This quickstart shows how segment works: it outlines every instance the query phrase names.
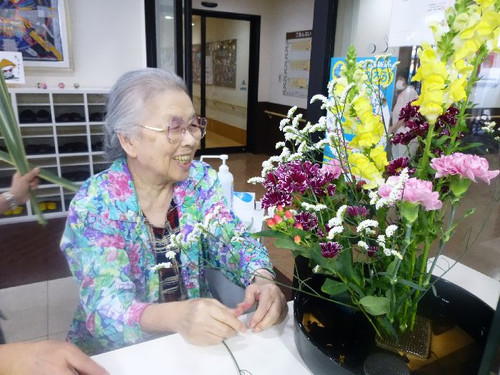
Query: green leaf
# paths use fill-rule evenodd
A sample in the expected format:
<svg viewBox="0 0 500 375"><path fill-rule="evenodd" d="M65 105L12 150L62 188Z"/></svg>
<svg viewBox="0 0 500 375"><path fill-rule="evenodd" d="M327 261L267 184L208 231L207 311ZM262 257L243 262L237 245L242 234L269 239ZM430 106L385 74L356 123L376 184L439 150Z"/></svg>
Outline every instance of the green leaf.
<svg viewBox="0 0 500 375"><path fill-rule="evenodd" d="M368 313L375 316L387 314L389 310L389 301L386 297L366 296L361 298L359 302L365 310Z"/></svg>
<svg viewBox="0 0 500 375"><path fill-rule="evenodd" d="M307 248L304 248L304 247L297 244L292 240L288 238L279 238L275 240L274 244L276 247L288 249L295 250L299 251L300 254L305 256L305 257L309 258L311 257L307 255Z"/></svg>
<svg viewBox="0 0 500 375"><path fill-rule="evenodd" d="M321 288L323 292L332 296L335 296L341 294L345 292L349 289L349 286L343 282L327 278L323 284Z"/></svg>
<svg viewBox="0 0 500 375"><path fill-rule="evenodd" d="M425 292L427 291L427 289L413 282L403 279L398 279L398 283L400 283L407 286L411 287L411 288Z"/></svg>

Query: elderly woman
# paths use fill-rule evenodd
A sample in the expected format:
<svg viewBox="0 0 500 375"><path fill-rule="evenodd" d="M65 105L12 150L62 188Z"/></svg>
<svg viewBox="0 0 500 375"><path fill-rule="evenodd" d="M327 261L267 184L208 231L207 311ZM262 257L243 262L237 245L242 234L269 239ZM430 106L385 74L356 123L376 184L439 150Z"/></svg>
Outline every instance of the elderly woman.
<svg viewBox="0 0 500 375"><path fill-rule="evenodd" d="M237 317L258 301L258 306L250 322L250 328L255 331L263 330L281 321L286 313L286 303L283 295L273 281L272 267L266 250L246 233L242 225L225 206L221 185L214 170L204 163L193 160L201 138L205 135L206 119L197 117L183 81L177 75L157 69L148 68L126 73L116 83L109 94L105 127L105 147L108 158L114 161L111 167L87 180L72 200L61 244L73 274L80 286L80 300L69 334L69 339L87 353L94 354L141 341L154 333L178 332L189 342L201 345L215 344L247 328ZM210 296L205 280L203 266L206 262L220 267L231 281L246 288L244 300L234 309L228 308ZM212 235L193 235L207 217L222 224ZM222 242L224 238L236 239L231 242ZM182 241L171 241L172 237Z"/></svg>

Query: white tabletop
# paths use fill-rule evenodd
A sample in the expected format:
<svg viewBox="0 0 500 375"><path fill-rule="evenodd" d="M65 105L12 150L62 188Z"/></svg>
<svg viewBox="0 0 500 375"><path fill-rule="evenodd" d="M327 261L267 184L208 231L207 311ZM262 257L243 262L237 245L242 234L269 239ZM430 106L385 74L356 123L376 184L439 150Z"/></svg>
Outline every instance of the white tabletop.
<svg viewBox="0 0 500 375"><path fill-rule="evenodd" d="M96 361L107 369L112 375L177 373L194 375L198 374L209 375L213 374L222 375L239 375L231 356L223 344L212 346L202 347L189 344L178 334L173 334L168 336L102 354L94 357ZM281 324L259 333L248 333L230 338L226 342L236 359L241 370L246 370L253 375L282 374L302 375L311 373L302 360L296 348L293 336L294 328L292 302L288 302L289 310L287 318ZM440 275L454 265L443 277L472 292L495 309L500 293L500 283L495 280L449 258L442 256L439 260L433 274ZM243 321L249 322L249 316L243 316Z"/></svg>
<svg viewBox="0 0 500 375"><path fill-rule="evenodd" d="M95 361L104 367L111 375L164 374L195 374L239 375L231 356L223 344L203 347L188 344L179 334L173 334L168 336L98 355L93 357ZM292 302L288 302L289 310L287 318L280 324L260 333L248 333L227 339L226 343L232 352L241 370L246 370L254 375L279 374L310 375L311 373L303 362L295 346L293 335L293 319ZM249 319L249 316L241 318L245 321Z"/></svg>

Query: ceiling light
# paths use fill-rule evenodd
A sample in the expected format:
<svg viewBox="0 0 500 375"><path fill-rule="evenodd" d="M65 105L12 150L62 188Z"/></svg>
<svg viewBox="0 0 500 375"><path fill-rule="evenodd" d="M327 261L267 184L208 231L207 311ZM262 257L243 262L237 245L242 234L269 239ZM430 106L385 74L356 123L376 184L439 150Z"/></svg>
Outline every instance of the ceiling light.
<svg viewBox="0 0 500 375"><path fill-rule="evenodd" d="M166 20L172 20L175 18L172 16L168 15L164 17Z"/></svg>

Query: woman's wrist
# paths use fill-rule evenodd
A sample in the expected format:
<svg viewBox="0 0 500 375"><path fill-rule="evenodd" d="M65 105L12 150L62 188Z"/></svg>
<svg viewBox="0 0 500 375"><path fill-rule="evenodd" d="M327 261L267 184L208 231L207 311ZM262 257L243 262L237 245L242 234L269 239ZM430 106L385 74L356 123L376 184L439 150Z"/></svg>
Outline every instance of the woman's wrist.
<svg viewBox="0 0 500 375"><path fill-rule="evenodd" d="M268 282L274 283L275 278L273 273L271 273L268 269L262 268L263 269L259 269L254 272L254 275L251 280L251 284L257 284L270 283Z"/></svg>

